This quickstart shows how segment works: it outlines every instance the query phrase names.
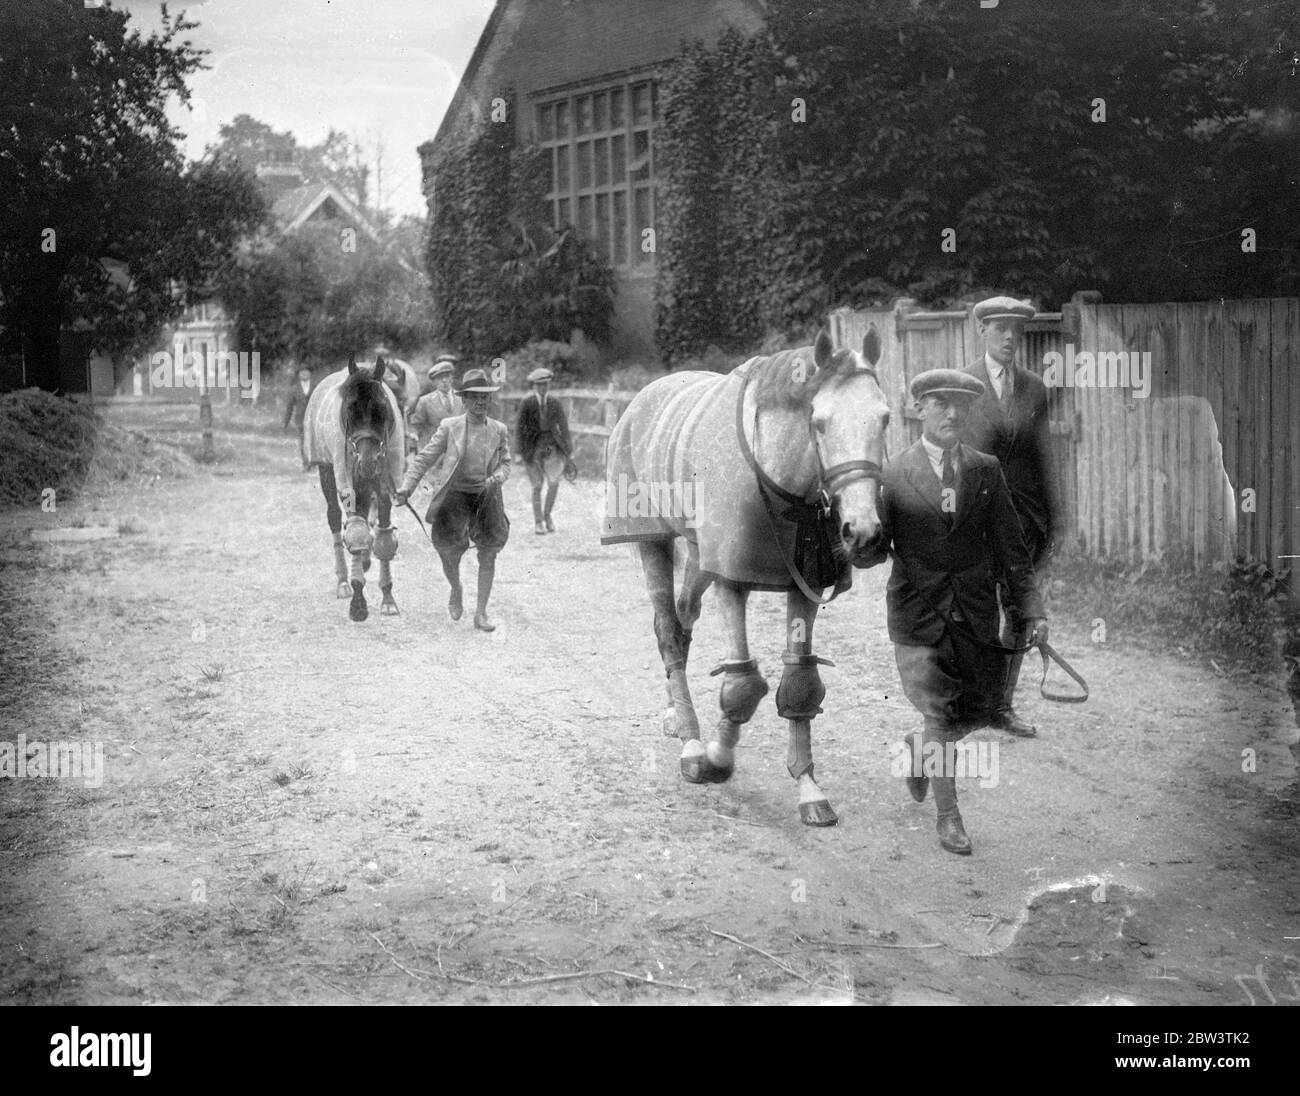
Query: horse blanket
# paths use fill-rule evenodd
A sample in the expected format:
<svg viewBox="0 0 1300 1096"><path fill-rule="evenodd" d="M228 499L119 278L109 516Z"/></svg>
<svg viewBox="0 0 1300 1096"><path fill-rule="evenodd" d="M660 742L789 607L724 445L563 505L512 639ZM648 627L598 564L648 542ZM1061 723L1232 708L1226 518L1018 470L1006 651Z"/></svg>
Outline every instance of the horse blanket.
<svg viewBox="0 0 1300 1096"><path fill-rule="evenodd" d="M304 447L309 466L329 465L333 467L340 496L350 500L352 492L346 442L341 421L341 400L338 389L349 376L347 368L327 375L312 392L304 420ZM402 413L392 389L383 385L387 401L392 412L394 425L386 441L388 470L394 484L400 481L404 459L404 429Z"/></svg>
<svg viewBox="0 0 1300 1096"><path fill-rule="evenodd" d="M789 504L769 493L773 516L770 520L754 472L740 450L737 433L737 406L744 378L760 359L751 359L726 375L691 370L660 378L638 393L611 433L607 448L605 508L601 544L683 537L698 546L700 571L714 577L763 590L789 590L795 585L782 558L782 548L813 588L840 585L849 568L827 564L823 531L809 528L814 511ZM820 538L822 551L815 551L810 536ZM780 472L768 467L767 472L780 483ZM752 421L746 424L752 445Z"/></svg>

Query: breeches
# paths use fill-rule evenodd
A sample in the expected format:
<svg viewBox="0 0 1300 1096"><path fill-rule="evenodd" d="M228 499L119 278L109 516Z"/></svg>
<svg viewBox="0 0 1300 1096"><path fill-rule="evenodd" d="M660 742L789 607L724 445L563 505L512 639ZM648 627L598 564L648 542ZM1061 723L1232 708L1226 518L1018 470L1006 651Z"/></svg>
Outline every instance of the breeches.
<svg viewBox="0 0 1300 1096"><path fill-rule="evenodd" d="M452 489L448 491L438 508L430 514L432 540L440 555L462 555L472 543L481 551L497 552L506 545L509 534L509 520L505 513L501 490L493 489L479 493L465 492Z"/></svg>
<svg viewBox="0 0 1300 1096"><path fill-rule="evenodd" d="M1001 696L1005 670L1002 652L978 644L970 635L949 627L938 644L931 646L895 645L895 655L905 695L930 726L952 733L964 734L986 724Z"/></svg>
<svg viewBox="0 0 1300 1096"><path fill-rule="evenodd" d="M544 484L555 485L559 483L565 467L564 455L554 448L539 446L532 459L524 465L534 493L538 493Z"/></svg>

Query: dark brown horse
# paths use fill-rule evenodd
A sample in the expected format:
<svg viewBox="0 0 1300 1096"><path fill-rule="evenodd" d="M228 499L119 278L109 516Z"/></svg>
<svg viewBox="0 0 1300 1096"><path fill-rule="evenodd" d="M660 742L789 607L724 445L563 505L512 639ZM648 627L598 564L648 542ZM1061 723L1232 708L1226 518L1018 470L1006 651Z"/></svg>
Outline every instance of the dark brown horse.
<svg viewBox="0 0 1300 1096"><path fill-rule="evenodd" d="M401 475L404 456L404 419L396 397L383 382L386 362L380 357L372 370L359 369L353 358L347 367L324 378L312 393L305 415L305 445L308 461L319 468L321 488L327 504L327 519L334 543L338 597L352 596L348 613L353 621L364 621L369 614L363 590L372 554L380 561L381 614L392 615L399 611L392 595L391 563L397 548L396 532L391 522L391 490ZM345 547L352 557L350 577L344 559ZM378 522L372 533L372 517Z"/></svg>

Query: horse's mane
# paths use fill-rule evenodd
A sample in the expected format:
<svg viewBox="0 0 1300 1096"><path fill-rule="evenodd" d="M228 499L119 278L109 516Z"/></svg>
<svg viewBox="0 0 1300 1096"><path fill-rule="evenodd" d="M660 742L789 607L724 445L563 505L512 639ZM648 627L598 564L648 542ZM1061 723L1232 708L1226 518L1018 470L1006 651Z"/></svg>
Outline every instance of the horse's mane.
<svg viewBox="0 0 1300 1096"><path fill-rule="evenodd" d="M759 408L794 408L809 405L825 382L840 369L851 352L843 349L835 351L827 365L819 370L815 362L814 345L780 351L770 356L750 359L751 387Z"/></svg>
<svg viewBox="0 0 1300 1096"><path fill-rule="evenodd" d="M370 372L358 369L345 378L339 389L341 401L340 420L345 436L366 429L372 430L382 438L387 438L394 422L386 388L381 381L375 379Z"/></svg>

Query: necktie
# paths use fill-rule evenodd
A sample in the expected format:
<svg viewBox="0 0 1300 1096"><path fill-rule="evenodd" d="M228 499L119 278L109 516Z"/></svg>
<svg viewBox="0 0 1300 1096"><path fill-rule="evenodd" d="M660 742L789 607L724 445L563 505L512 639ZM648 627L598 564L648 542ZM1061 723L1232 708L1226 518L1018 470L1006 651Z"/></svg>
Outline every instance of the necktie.
<svg viewBox="0 0 1300 1096"><path fill-rule="evenodd" d="M955 519L955 472L952 461L950 449L943 449L941 478L944 489L945 504L951 508L944 511L950 529ZM953 494L947 494L951 490Z"/></svg>
<svg viewBox="0 0 1300 1096"><path fill-rule="evenodd" d="M1010 405L1011 387L1009 370L1004 369L1001 378L1001 391L999 397L999 401L1002 406L1006 407Z"/></svg>

